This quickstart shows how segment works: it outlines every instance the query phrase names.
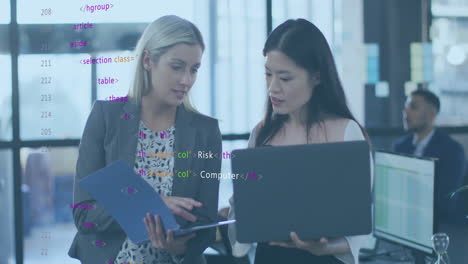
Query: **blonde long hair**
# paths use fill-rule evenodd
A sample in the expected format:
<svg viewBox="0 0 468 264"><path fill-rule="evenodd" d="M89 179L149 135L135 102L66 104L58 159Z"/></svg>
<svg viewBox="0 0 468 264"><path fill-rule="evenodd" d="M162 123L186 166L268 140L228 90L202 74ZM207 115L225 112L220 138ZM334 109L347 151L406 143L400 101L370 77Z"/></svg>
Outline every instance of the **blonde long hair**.
<svg viewBox="0 0 468 264"><path fill-rule="evenodd" d="M175 45L182 43L193 45L200 45L203 52L205 48L202 36L199 30L194 24L189 21L174 15L167 15L159 18L146 27L135 48L135 53L137 57L137 61L132 85L129 90L128 95L129 100L137 105L141 105L142 96L147 95L151 89L149 74L144 68L143 63L143 54L145 49L149 52L151 61L156 63L160 57ZM188 93L183 102L186 109L195 112L199 112L192 106Z"/></svg>

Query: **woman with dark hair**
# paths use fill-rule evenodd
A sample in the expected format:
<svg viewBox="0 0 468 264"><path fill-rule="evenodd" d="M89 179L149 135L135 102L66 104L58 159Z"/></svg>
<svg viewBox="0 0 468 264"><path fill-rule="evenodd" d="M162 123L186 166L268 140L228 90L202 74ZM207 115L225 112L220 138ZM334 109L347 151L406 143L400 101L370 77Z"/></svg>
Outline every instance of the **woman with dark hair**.
<svg viewBox="0 0 468 264"><path fill-rule="evenodd" d="M339 79L334 60L329 46L325 38L319 29L307 20L306 19L288 20L279 26L269 35L263 50L263 54L266 58L265 70L269 95L265 117L252 131L249 141L249 147L290 145L361 140L368 139L364 129L360 126L347 106L345 94ZM295 232L291 232L291 242L281 242L259 243L256 250L255 264L290 263L300 264L323 263L331 264L338 263L358 263L358 255L361 243L366 236L355 236L305 241L300 238ZM250 245L238 243L235 238L235 225L230 225L229 230L234 256L242 256L248 252ZM231 196L231 203L230 218L234 218L234 210Z"/></svg>

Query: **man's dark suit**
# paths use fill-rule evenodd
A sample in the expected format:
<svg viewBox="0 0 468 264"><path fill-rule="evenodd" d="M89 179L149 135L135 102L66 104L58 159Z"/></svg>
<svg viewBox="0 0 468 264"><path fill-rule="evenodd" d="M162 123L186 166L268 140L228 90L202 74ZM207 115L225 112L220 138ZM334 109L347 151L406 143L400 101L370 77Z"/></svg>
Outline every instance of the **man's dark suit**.
<svg viewBox="0 0 468 264"><path fill-rule="evenodd" d="M463 219L462 213L456 209L461 207L457 203L457 197L450 199L450 194L458 188L462 186L464 180L465 170L465 154L462 146L446 134L436 129L431 139L423 152L423 156L437 158L438 160L436 171L436 180L435 184L437 189L435 205L436 205L437 216L440 223L461 223ZM414 150L413 142L413 133L397 140L394 145L394 151L407 154L413 154Z"/></svg>
<svg viewBox="0 0 468 264"><path fill-rule="evenodd" d="M83 264L107 264L109 259L115 259L126 236L119 224L77 184L77 180L87 176L91 173L119 159L126 161L132 168L135 161L138 138L138 130L140 119L140 109L137 105L130 102L118 102L96 101L88 118L80 144L74 187L74 204L83 203L94 204L95 209L90 210L73 208L73 217L78 231L68 252L71 257L80 259ZM191 155L187 158L180 158L174 154L174 168L181 172L189 169L194 173L185 178L175 176L173 180L172 195L192 198L203 203L202 207L193 209L192 213L196 215L198 224L211 223L217 220L218 193L219 181L215 179L201 179L199 173L202 169L208 172L219 173L221 168L221 159L196 159ZM221 134L216 119L186 110L183 105L179 105L176 111L174 153L189 151L210 151L214 153L221 153ZM202 253L215 239L215 229L206 229L196 232L196 237L188 241L183 264L200 264L205 262ZM98 225L92 229L83 227L83 222L91 222ZM182 226L188 224L186 220L176 215L177 222ZM100 240L105 244L99 247L94 244Z"/></svg>

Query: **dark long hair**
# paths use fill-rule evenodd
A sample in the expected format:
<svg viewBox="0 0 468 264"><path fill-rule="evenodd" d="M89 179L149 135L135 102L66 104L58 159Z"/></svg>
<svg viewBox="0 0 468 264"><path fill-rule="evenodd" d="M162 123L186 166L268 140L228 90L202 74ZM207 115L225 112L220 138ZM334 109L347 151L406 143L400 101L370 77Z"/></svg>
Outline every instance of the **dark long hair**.
<svg viewBox="0 0 468 264"><path fill-rule="evenodd" d="M347 105L346 98L343 88L339 79L332 52L322 32L314 25L310 22L304 19L289 19L274 29L268 37L263 50L263 55L266 56L269 51L280 51L291 59L298 65L306 70L310 76L315 73L319 73L320 83L315 87L310 100L306 103L307 113L306 125L307 133L307 143L309 138L309 133L310 127L314 124L321 124L324 120L324 115L330 114L353 120L358 123L349 109ZM263 145L273 138L276 133L280 130L284 123L289 118L288 114L273 114L273 110L271 102L267 97L266 115L262 121L255 141L257 146ZM368 138L367 134L361 126L360 126L367 140Z"/></svg>

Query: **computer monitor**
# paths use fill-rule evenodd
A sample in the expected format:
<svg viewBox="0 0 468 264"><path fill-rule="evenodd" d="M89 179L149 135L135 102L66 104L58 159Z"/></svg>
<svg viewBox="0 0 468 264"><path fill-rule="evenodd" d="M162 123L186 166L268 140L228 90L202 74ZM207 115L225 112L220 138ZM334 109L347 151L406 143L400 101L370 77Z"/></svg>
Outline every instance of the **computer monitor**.
<svg viewBox="0 0 468 264"><path fill-rule="evenodd" d="M375 183L374 194L374 218L374 235L378 238L403 245L408 247L428 254L432 254L432 246L431 237L434 233L434 195L435 169L436 163L435 159L420 158L388 152L375 151L375 166L374 179Z"/></svg>

